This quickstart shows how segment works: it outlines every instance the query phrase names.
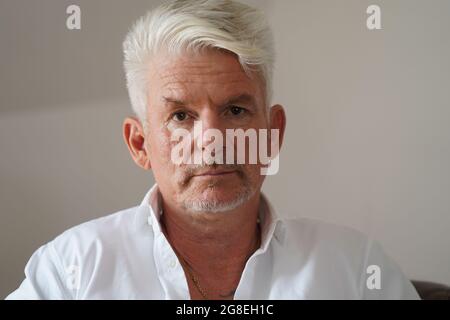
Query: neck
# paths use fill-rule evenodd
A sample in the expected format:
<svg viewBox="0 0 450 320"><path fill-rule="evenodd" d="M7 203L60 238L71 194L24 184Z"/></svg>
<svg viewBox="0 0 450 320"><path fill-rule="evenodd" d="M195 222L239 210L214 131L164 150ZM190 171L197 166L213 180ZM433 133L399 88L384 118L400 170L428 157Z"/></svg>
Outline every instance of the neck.
<svg viewBox="0 0 450 320"><path fill-rule="evenodd" d="M176 252L192 269L195 273L204 275L208 274L225 277L233 277L240 276L247 260L259 248L261 237L257 221L260 198L259 192L246 203L233 211L221 213L205 213L201 212L189 213L170 206L163 201L163 214L161 218L161 225L168 240Z"/></svg>

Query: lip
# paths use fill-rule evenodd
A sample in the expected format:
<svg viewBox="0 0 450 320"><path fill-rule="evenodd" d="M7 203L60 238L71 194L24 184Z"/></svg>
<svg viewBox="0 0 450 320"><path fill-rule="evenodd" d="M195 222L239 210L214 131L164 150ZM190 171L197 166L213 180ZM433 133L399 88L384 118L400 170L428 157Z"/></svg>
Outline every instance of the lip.
<svg viewBox="0 0 450 320"><path fill-rule="evenodd" d="M212 170L210 171L209 171L201 173L194 175L194 177L217 177L230 175L236 173L236 171L234 170L225 170L221 171L217 170Z"/></svg>

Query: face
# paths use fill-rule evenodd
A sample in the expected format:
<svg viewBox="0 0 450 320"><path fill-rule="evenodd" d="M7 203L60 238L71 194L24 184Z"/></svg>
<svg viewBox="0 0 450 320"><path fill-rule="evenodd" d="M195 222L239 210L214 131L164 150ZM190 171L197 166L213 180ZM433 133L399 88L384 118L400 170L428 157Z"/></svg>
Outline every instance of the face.
<svg viewBox="0 0 450 320"><path fill-rule="evenodd" d="M179 56L160 55L152 58L148 74L147 117L144 131L137 120L128 118L124 124L125 138L135 161L144 168L151 169L165 201L185 210L204 212L221 212L230 211L242 205L260 190L265 177L261 173L261 163L248 164L250 150L246 149L245 164L183 164L174 164L172 150L178 142L172 140L175 130L182 129L193 134L195 124L201 123L202 133L212 128L222 132L225 141L227 129L253 129L257 132L261 129L279 128L284 132L284 113L281 106L274 106L269 112L266 106L264 83L256 76L250 77L244 72L235 55L215 50L207 50L197 54L186 54ZM198 146L194 140L190 147L193 155L195 149L203 150L208 141ZM224 141L223 154L230 147Z"/></svg>

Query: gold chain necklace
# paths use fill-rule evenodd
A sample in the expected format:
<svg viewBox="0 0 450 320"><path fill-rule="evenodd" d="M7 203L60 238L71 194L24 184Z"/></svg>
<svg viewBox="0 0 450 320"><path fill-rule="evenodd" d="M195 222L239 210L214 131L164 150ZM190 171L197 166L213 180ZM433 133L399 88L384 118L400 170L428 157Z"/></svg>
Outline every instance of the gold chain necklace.
<svg viewBox="0 0 450 320"><path fill-rule="evenodd" d="M208 300L208 296L205 290L201 287L197 277L194 275L192 269L185 259L181 256L175 248L173 248L174 251L179 258L181 263L183 264L196 288L201 295L203 299ZM259 242L258 239L260 237L259 232L259 222L258 225L258 231L257 236L256 245L257 247ZM248 255L251 256L252 252Z"/></svg>
<svg viewBox="0 0 450 320"><path fill-rule="evenodd" d="M182 266L183 264L196 288L203 298L203 299L208 300L208 296L205 291L200 285L197 277L193 274L190 266L187 262L175 248L172 244L171 246L172 248L182 264ZM162 226L163 232L166 236L167 240L169 240L169 237L168 237L166 228L164 223L162 223Z"/></svg>
<svg viewBox="0 0 450 320"><path fill-rule="evenodd" d="M185 266L185 268L187 271L190 277L196 288L201 295L203 299L208 300L208 296L206 292L200 285L198 279L193 273L190 266L182 256L175 251L175 248L174 250L177 254L177 255Z"/></svg>
<svg viewBox="0 0 450 320"><path fill-rule="evenodd" d="M184 265L187 272L188 272L189 276L191 279L196 288L201 295L203 299L208 300L208 296L206 292L200 285L198 279L193 273L189 264L179 253L175 248L173 245L172 248L176 254L180 261ZM257 247L259 243L258 239L260 239L260 231L259 218L257 224L258 229L257 236L256 245ZM165 225L163 223L163 227L164 231L166 231ZM168 239L168 237L166 234L166 238ZM249 256L251 256L251 252Z"/></svg>

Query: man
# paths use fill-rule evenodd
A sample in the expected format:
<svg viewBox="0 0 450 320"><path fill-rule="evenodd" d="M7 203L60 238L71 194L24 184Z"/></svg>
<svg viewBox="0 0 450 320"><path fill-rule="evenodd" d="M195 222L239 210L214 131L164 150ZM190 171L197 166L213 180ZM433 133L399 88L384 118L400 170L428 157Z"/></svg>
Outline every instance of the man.
<svg viewBox="0 0 450 320"><path fill-rule="evenodd" d="M172 2L155 9L136 23L124 42L125 68L130 99L136 116L125 119L123 126L124 138L133 159L141 168L153 171L156 184L146 195L141 205L70 229L34 253L25 269L26 279L8 298L51 299L414 299L418 297L412 285L376 242L353 230L307 219L285 220L276 215L267 198L261 193L266 163L260 159L252 163L248 160L256 154L261 156L261 149L270 146L272 165L276 158L277 149L282 143L286 122L284 110L280 105L270 106L272 69L274 52L271 34L263 15L258 10L232 1L220 0L188 1ZM234 144L236 135L223 146L217 140L220 135L230 138L230 132L265 132L271 130L266 140L257 135L247 135L248 142L243 151ZM255 151L249 147L256 136L257 140ZM180 150L185 152L180 161L175 160ZM200 163L191 161L200 153ZM204 152L214 143L213 152ZM207 135L213 133L216 139L208 139Z"/></svg>

